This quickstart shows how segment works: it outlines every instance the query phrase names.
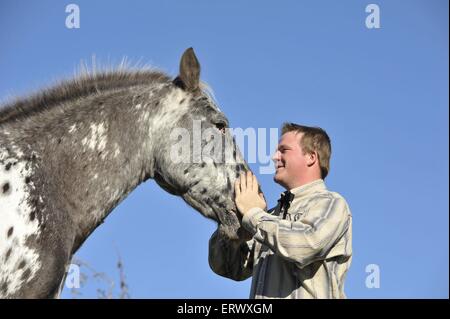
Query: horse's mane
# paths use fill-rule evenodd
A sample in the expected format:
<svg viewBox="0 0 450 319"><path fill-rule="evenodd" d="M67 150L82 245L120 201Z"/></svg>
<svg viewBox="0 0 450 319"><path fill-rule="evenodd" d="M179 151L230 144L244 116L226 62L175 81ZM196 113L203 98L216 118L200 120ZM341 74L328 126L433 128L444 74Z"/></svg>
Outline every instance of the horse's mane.
<svg viewBox="0 0 450 319"><path fill-rule="evenodd" d="M57 84L49 88L42 90L27 97L17 99L0 107L0 124L7 122L16 120L20 118L27 117L34 113L49 109L67 101L80 98L103 91L112 90L146 84L163 83L170 80L169 76L159 71L151 70L134 70L120 69L118 70L97 72L99 73L84 74L77 76L73 79L61 81Z"/></svg>

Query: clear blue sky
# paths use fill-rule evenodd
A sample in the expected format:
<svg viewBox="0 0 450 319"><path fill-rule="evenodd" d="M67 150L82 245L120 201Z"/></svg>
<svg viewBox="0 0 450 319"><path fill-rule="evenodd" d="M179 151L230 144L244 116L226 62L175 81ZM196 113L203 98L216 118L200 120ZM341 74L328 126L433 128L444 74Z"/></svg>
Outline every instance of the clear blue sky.
<svg viewBox="0 0 450 319"><path fill-rule="evenodd" d="M94 53L98 60L117 62L125 55L134 61L141 59L176 76L180 56L187 47L193 46L202 65L202 78L212 86L218 101L233 127L271 128L287 121L324 127L332 138L333 148L331 172L326 182L329 188L344 195L353 211L353 263L346 282L346 292L349 298L448 298L449 272L449 192L448 1L203 1L72 1L80 6L81 29L67 29L65 7L70 1L11 1L0 3L0 98L27 93L47 85L56 79L70 76L81 60L89 60ZM138 298L248 298L250 281L236 282L217 276L210 270L207 260L208 239L215 229L214 223L202 217L181 200L164 192L151 180L136 189L89 238L77 256L117 281L116 246L122 255L131 296ZM259 163L250 166L256 172L270 205L274 205L282 189L272 181L272 176L259 174ZM370 3L378 4L381 11L381 29L367 29L365 7ZM380 289L370 289L365 286L366 268L370 263L380 266ZM83 297L95 297L97 284L92 282L81 291ZM62 297L72 297L66 288Z"/></svg>

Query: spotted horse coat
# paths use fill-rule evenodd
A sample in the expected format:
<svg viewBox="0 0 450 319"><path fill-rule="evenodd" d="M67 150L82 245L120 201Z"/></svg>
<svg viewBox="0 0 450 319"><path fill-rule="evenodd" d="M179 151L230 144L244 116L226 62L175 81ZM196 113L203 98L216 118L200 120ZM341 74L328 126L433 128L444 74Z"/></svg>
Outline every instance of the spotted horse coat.
<svg viewBox="0 0 450 319"><path fill-rule="evenodd" d="M167 191L180 197L203 215L218 222L218 230L231 239L237 239L241 230L233 201L233 184L239 172L249 170L227 128L229 122L208 93L203 89L199 80L200 66L191 47L181 57L179 75L174 79L161 72L150 70L126 70L82 75L25 98L21 98L0 108L0 298L51 298L59 295L67 268L73 255L86 239L103 221L114 208L137 186L148 179L153 179ZM177 162L171 157L170 138L175 129L183 129L190 137L195 135L193 122L200 123L201 133L207 130L219 136L218 140L229 141L218 156L207 156L200 161L188 160Z"/></svg>

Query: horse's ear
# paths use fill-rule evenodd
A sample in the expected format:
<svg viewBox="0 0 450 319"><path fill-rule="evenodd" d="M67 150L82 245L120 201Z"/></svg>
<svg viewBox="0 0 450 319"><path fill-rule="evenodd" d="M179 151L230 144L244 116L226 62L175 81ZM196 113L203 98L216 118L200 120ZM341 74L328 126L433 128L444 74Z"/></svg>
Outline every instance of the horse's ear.
<svg viewBox="0 0 450 319"><path fill-rule="evenodd" d="M195 55L193 48L188 48L181 57L179 75L174 81L175 84L188 91L195 92L199 90L200 72L200 65Z"/></svg>

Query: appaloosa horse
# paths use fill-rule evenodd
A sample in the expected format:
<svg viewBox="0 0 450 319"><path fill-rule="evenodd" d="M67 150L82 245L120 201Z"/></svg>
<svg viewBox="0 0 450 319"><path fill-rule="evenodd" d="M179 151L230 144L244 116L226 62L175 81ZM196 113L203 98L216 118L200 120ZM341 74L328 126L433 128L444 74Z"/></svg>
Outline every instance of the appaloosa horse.
<svg viewBox="0 0 450 319"><path fill-rule="evenodd" d="M235 212L233 184L239 172L249 170L227 128L228 122L211 97L202 87L199 79L200 66L191 47L183 55L180 62L180 74L174 79L160 72L121 70L86 75L67 81L27 98L19 99L0 108L0 298L40 298L57 297L61 291L66 271L73 255L87 238L131 191L148 179L153 179L168 192L181 197L191 206L207 217L216 220L222 233L232 239L236 239L241 229L239 220ZM219 153L223 156L227 151L233 155L224 161L222 156L205 156L199 160L174 160L173 144L169 138L175 128L197 138L193 123L200 123L201 131L214 130L224 140L232 140ZM188 155L195 153L192 142ZM208 142L202 139L202 147Z"/></svg>

